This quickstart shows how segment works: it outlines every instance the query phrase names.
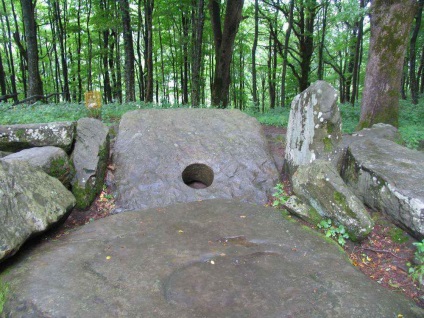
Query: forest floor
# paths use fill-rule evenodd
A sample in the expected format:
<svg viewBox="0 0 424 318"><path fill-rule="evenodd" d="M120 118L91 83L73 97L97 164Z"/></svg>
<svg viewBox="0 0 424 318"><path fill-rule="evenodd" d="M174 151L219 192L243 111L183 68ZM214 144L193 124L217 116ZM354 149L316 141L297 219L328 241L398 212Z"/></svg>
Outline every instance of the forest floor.
<svg viewBox="0 0 424 318"><path fill-rule="evenodd" d="M415 249L412 244L415 240L400 229L394 226L385 216L378 212L369 211L375 222L374 229L367 239L359 243L355 243L348 240L344 248L354 266L379 284L414 300L420 307L424 308L424 286L419 286L419 282L414 282L408 274L408 267L407 263L412 261ZM63 224L45 235L42 239L54 240L73 231L80 226L108 216L115 207L112 193L109 188L105 188L88 210L82 211L75 208ZM271 126L263 126L270 145L270 149L274 158L284 158L284 149L286 128ZM318 230L316 226L299 221L312 228ZM111 163L107 168L113 173L114 167ZM281 161L276 164L281 172Z"/></svg>

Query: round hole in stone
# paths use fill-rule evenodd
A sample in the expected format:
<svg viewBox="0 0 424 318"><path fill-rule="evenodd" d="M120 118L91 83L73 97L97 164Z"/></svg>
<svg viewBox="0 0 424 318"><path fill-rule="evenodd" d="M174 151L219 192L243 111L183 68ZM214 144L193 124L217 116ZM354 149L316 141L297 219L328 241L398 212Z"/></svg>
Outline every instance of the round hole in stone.
<svg viewBox="0 0 424 318"><path fill-rule="evenodd" d="M195 189L203 189L209 187L213 183L214 177L214 173L212 169L208 166L204 164L199 163L195 163L186 167L182 173L182 178L184 183L188 186Z"/></svg>

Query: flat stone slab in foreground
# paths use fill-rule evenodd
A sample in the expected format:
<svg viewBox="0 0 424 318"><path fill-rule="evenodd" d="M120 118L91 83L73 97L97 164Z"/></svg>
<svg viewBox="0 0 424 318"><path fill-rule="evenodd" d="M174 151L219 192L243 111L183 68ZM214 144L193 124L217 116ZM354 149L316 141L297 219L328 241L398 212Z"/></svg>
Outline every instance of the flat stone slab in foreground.
<svg viewBox="0 0 424 318"><path fill-rule="evenodd" d="M170 110L139 110L126 113L122 118L114 151L114 160L116 167L115 178L118 192L117 207L128 210L134 210L164 206L176 203L218 198L229 199L235 198L252 203L265 204L272 193L279 176L273 159L269 152L267 141L257 120L237 110L180 109Z"/></svg>
<svg viewBox="0 0 424 318"><path fill-rule="evenodd" d="M24 255L0 277L4 281L10 284L10 298L5 307L5 317L259 317L263 318L274 317L399 317L424 317L424 312L398 294L383 289L352 266L338 246L315 233L283 218L277 210L228 200L209 200L171 206L164 208L118 214L92 223L58 240L44 243Z"/></svg>

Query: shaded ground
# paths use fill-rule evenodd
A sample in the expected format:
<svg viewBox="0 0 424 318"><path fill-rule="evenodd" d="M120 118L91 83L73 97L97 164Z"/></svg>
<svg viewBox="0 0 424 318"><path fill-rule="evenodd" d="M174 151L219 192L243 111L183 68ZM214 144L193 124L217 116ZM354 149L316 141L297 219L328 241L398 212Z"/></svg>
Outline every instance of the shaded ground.
<svg viewBox="0 0 424 318"><path fill-rule="evenodd" d="M353 264L366 275L386 288L396 291L414 300L420 307L424 308L424 286L421 287L408 276L408 268L407 263L412 261L415 249L412 244L415 240L393 225L380 213L374 211L372 215L376 224L370 236L360 244L349 241L344 248ZM75 209L61 227L47 234L44 239L54 239L67 234L74 229L80 226L108 216L110 212L114 208L114 204L110 189L106 188L88 210L82 211ZM270 126L263 126L266 135L269 141L270 149L280 172L282 169L282 158L284 158L286 128ZM109 165L109 172L113 173L114 167Z"/></svg>

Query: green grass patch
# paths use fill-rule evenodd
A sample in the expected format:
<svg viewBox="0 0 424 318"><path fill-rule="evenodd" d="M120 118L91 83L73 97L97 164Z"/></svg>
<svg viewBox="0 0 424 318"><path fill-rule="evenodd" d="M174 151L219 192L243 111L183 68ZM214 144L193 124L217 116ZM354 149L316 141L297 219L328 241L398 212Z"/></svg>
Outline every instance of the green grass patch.
<svg viewBox="0 0 424 318"><path fill-rule="evenodd" d="M31 105L22 105L13 106L9 103L0 103L0 124L14 124L37 123L60 121L75 121L84 117L89 117L89 112L82 103L71 103L45 104L38 102ZM399 121L400 125L399 130L408 147L411 148L417 148L420 140L424 140L424 97L417 106L408 101L400 100L400 116ZM156 109L179 108L190 107L166 103L158 104L139 102L133 102L124 104L114 103L103 105L101 109L101 119L104 123L109 124L119 121L123 114L129 111L137 109ZM255 112L251 109L246 111L247 114L256 118L262 124L267 125L287 127L288 123L290 108L288 107L283 108L279 107L263 113ZM353 133L359 121L360 113L360 105L340 104L339 106L343 122L343 133Z"/></svg>
<svg viewBox="0 0 424 318"><path fill-rule="evenodd" d="M2 282L1 278L0 281L0 315L3 311L5 302L6 302L8 293L9 291L9 285L6 283Z"/></svg>

